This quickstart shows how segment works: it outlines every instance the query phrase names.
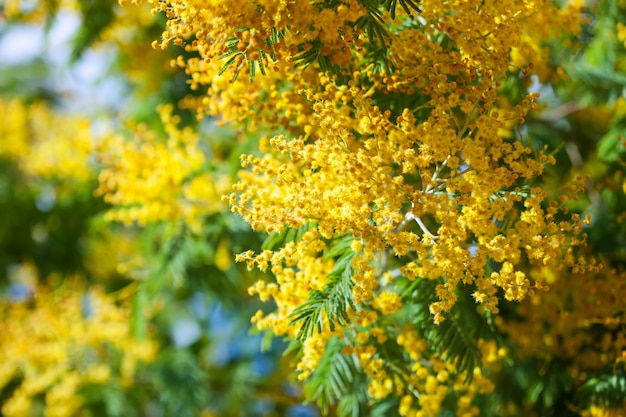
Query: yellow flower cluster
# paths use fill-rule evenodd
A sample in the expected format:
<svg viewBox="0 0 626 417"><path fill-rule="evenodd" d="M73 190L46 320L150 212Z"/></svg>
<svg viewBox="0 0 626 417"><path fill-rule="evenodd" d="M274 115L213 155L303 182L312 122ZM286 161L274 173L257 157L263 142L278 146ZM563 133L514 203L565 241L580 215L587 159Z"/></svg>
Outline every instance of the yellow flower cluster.
<svg viewBox="0 0 626 417"><path fill-rule="evenodd" d="M222 2L196 4L188 1L167 2L149 1L155 13L164 12L168 18L168 27L158 43L164 50L170 42L184 47L189 52L197 52L199 56L179 56L171 65L186 69L192 89L207 89L206 94L188 98L184 105L197 111L200 118L208 113L224 120L245 123L249 129L263 123L273 130L280 128L296 134L303 131L308 134L315 128L309 119L312 105L297 92L316 88L317 78L313 67L302 69L297 64L298 56L311 50L313 44L336 65L345 68L359 67L367 60L363 46L367 39L360 29L354 29L354 22L365 16L365 10L355 1L338 2L330 9L318 2L270 0L256 2L243 12L235 14ZM418 30L401 30L391 33L389 51L395 69L393 75L375 73L373 63L362 68L381 90L411 92L437 87L435 96L451 92L448 98L454 103L457 86L463 85L456 80L444 89L441 80L433 84L432 76L446 74L449 79L460 69L467 70L466 76L487 75L493 80L504 73L511 65L544 72L548 57L542 41L551 35L576 35L580 30L580 5L576 1L561 9L544 1L502 2L447 2L443 4L435 1L422 4L422 17L429 22ZM266 70L251 82L245 76L233 81L229 73L249 73L249 62ZM441 48L438 43L441 36L448 36L462 48L459 52ZM394 22L384 15L386 25L393 29L401 25L401 19L407 17L402 10ZM222 60L234 38L237 53ZM222 76L222 68L231 57L236 60ZM454 62L464 63L454 70L450 64ZM280 37L277 43L270 41L273 35ZM530 59L530 66L523 63L523 59ZM341 91L336 99L341 101Z"/></svg>
<svg viewBox="0 0 626 417"><path fill-rule="evenodd" d="M387 373L375 347L388 337L379 322L403 311L403 300L392 283L397 276L437 281L437 301L429 306L435 322L440 323L456 303L459 288L469 286L477 303L496 314L500 298L520 302L544 286L542 280L528 274L528 267L598 272L601 267L576 257L575 247L584 245L583 227L590 219L568 214L567 202L571 195L552 203L536 179L555 158L525 142L519 128L529 112L538 110L537 94L530 93L517 104L499 100L501 82L512 70L532 74L535 64L544 74L548 56L542 41L555 36L572 37L580 32L581 3L574 1L561 8L548 1L423 0L415 17L399 9L395 19L381 11L381 18L388 33L382 66L368 50L370 38L354 23L371 15L356 1L331 2L263 0L242 4L234 14L225 2L170 1L147 1L168 18L167 30L154 46L180 45L199 56L174 60L171 65L186 69L192 88L208 92L185 103L200 115L214 114L252 130L261 125L279 134L261 142L261 154L242 155L240 180L223 199L255 229L277 234L287 228L303 230L300 238L277 249L242 253L235 259L274 274L276 282L259 281L249 292L276 303L276 310L266 315L260 312L253 318L258 326L295 339L301 326L292 314L314 294L325 289L340 260L328 256L338 238L351 240L350 282L354 307L349 309L350 323L343 326L322 313L317 331L303 339L303 354L297 366L303 379L315 371L330 338L341 337L353 343L347 350L355 355L370 380L370 396L380 399L394 391L402 398L401 415L436 415L451 386L463 392L458 407L466 415L477 415L471 404L474 395L493 388L478 368L472 386L465 386L454 365L419 348L418 333L409 328L397 342L414 361L409 384L402 385ZM319 67L300 68L296 63L303 54L317 47L337 68L336 75L318 73ZM493 343L483 342L486 357L498 357ZM246 74L256 69L256 79L233 78L229 72Z"/></svg>
<svg viewBox="0 0 626 417"><path fill-rule="evenodd" d="M218 119L220 123L234 122L245 126L248 131L255 131L261 124L273 131L282 130L296 134L303 130L310 131L314 128L309 123L309 117L313 112L310 103L298 91L304 88L308 88L317 81L317 71L312 67L303 70L295 68L294 62L279 62L274 65L273 69L264 76L257 76L251 82L244 76L232 82L227 75L218 75L223 62L216 60L207 62L198 58L202 71L193 68L194 58L185 61L180 57L171 64L184 68L190 77L191 88L199 90L206 85L207 93L199 96L190 96L183 100L183 106L197 112L199 118L209 115Z"/></svg>
<svg viewBox="0 0 626 417"><path fill-rule="evenodd" d="M194 230L200 230L202 217L221 210L220 195L230 187L228 176L216 176L208 171L207 155L200 147L198 134L189 127L179 128L180 118L171 114L172 106L162 106L160 110L161 118L167 134L167 140L161 140L156 133L143 126L136 126L134 140L128 140L121 136L109 136L98 145L98 157L104 167L99 176L99 186L95 194L104 196L104 200L115 207L106 214L107 219L128 224L136 222L142 225L153 222L182 219Z"/></svg>
<svg viewBox="0 0 626 417"><path fill-rule="evenodd" d="M78 116L71 116L60 114L52 110L44 103L25 104L17 99L1 99L0 104L0 155L15 161L22 172L31 178L56 179L74 184L86 183L94 178L94 170L89 158L92 147L92 133L89 119Z"/></svg>
<svg viewBox="0 0 626 417"><path fill-rule="evenodd" d="M4 300L0 301L0 331L3 335L0 341L0 392L10 397L2 406L2 415L20 417L29 415L35 401L44 398L46 417L68 417L77 415L83 402L79 389L88 385L103 385L113 377L121 379L122 384L129 386L133 383L137 363L153 361L157 349L153 342L136 340L131 335L128 309L117 304L115 300L99 291L95 290L84 293L63 287L53 291L40 288L34 289L34 298L30 301L17 303ZM16 384L14 391L3 391ZM117 357L121 357L120 365L115 365Z"/></svg>
<svg viewBox="0 0 626 417"><path fill-rule="evenodd" d="M277 335L287 335L293 338L297 333L297 328L288 324L287 316L293 312L294 307L300 305L306 301L311 290L321 290L327 282L327 277L334 267L334 261L330 260L326 261L316 255L324 246L320 239L320 234L314 229L304 234L302 240L297 243L291 242L276 252L266 250L256 256L250 251L236 256L236 261L248 261L248 268L254 268L255 261L263 271L269 267L276 278L276 283L269 284L264 281L260 281L250 288L250 295L259 294L260 298L265 301L273 298L277 305L277 311L264 316L259 311L253 320L262 328L271 329Z"/></svg>
<svg viewBox="0 0 626 417"><path fill-rule="evenodd" d="M296 91L310 87L317 81L317 71L312 67L304 69L298 65L299 56L311 50L314 44L334 65L348 65L352 58L352 54L363 42L363 35L352 27L357 20L365 14L365 9L355 0L339 1L330 8L317 1L296 1L274 0L257 2L234 14L229 4L220 1L204 2L183 1L167 2L151 0L146 2L154 7L153 14L164 12L168 19L168 26L160 41L155 41L153 45L166 49L169 43L184 47L187 53L172 61L172 66L186 69L192 90L207 89L206 94L186 99L182 105L197 111L199 117L213 115L225 121L237 121L252 129L263 123L275 130L279 128L294 132L308 124L307 116L312 113L309 103ZM255 66L257 74L264 73L250 82L247 75L250 71L250 63ZM222 76L222 69L231 57L235 59ZM232 75L240 72L244 75L234 80ZM229 50L228 44L235 45L233 52ZM221 59L228 52L234 54Z"/></svg>
<svg viewBox="0 0 626 417"><path fill-rule="evenodd" d="M582 230L589 219L567 214L567 196L557 203L548 201L546 191L530 184L542 173L545 165L554 163L554 158L511 137L511 128L523 122L528 112L537 109L537 95L532 93L516 105L498 102L498 84L511 66L509 51L524 44L521 35L535 31L532 15L552 12L549 2L471 2L421 2L426 25L391 33L389 51L396 72L374 71L372 65L353 71L349 83L322 73L310 87L303 86L299 100L307 99L301 108L313 110L295 119L300 135L273 137L263 156L245 155L241 158L244 167L234 193L226 197L234 212L241 214L254 229L277 233L287 228L310 227L301 240L274 251L242 253L237 259L272 271L277 278L276 284L259 283L251 290L263 299L273 298L279 308L273 313L254 317L259 326L294 337L300 324L292 322L294 311L306 301L311 291L322 289L334 262L323 258L333 237L353 235L352 296L358 311L378 310L383 318L402 309L400 297L387 287L396 275L437 281L437 301L429 306L435 322L440 323L456 302L458 287L472 285L475 301L496 314L501 294L508 301L521 301L543 285L527 274L527 264L558 270L569 267L579 271L599 271L599 267L575 256L574 248L585 243ZM363 367L374 380L370 394L382 396L393 383L380 378L380 363L372 360L376 348L366 343L353 349L364 358ZM331 333L326 322L323 331L304 343L305 355L299 366L306 376L312 371L326 338L348 329L340 328ZM380 92L416 95L423 97L418 107L382 110L375 99ZM558 11L560 29L575 33L579 10L571 7ZM441 36L449 37L454 47L442 47ZM433 415L425 404L419 404L425 415Z"/></svg>

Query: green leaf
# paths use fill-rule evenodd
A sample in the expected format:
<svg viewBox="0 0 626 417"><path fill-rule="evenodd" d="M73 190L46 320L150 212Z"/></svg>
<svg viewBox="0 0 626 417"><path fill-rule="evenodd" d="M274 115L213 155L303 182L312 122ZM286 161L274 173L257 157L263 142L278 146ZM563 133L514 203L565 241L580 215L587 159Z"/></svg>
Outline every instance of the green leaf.
<svg viewBox="0 0 626 417"><path fill-rule="evenodd" d="M262 245L262 250L274 250L285 245L286 243L291 242L296 242L300 241L303 235L314 226L312 225L314 224L308 223L297 229L289 227L285 227L282 231L273 233L268 236Z"/></svg>
<svg viewBox="0 0 626 417"><path fill-rule="evenodd" d="M386 49L386 45L389 35L382 22L382 17L378 11L376 11L362 17L357 21L356 26L358 28L362 28L365 32L372 43L381 45L383 49Z"/></svg>
<svg viewBox="0 0 626 417"><path fill-rule="evenodd" d="M304 69L308 67L318 60L321 55L320 53L321 49L321 42L318 41L311 44L311 49L305 50L300 52L293 58L297 66Z"/></svg>
<svg viewBox="0 0 626 417"><path fill-rule="evenodd" d="M218 75L221 75L229 69L235 62L240 55L245 60L249 73L249 80L251 83L256 75L257 67L264 76L266 73L265 63L268 57L272 59L276 58L272 47L283 38L285 34L285 30L279 31L272 27L271 33L267 38L263 40L265 47L257 48L255 50L258 54L258 58L254 59L250 58L250 51L241 51L238 49L239 37L232 35L225 44L227 49L218 59L228 59L218 72ZM235 70L230 82L236 81L240 72L245 66L240 64ZM242 27L237 29L238 33L243 32L250 29L247 27Z"/></svg>
<svg viewBox="0 0 626 417"><path fill-rule="evenodd" d="M394 414L394 412L398 407L398 400L394 398L386 399L376 403L372 407L371 413L372 417L383 417L388 416Z"/></svg>
<svg viewBox="0 0 626 417"><path fill-rule="evenodd" d="M145 314L145 310L148 305L149 299L149 295L147 292L147 287L144 283L139 283L137 291L132 300L131 313L131 328L135 337L140 340L144 340L147 335L147 318Z"/></svg>
<svg viewBox="0 0 626 417"><path fill-rule="evenodd" d="M337 413L339 416L346 417L348 416L357 417L361 416L361 413L359 400L355 394L349 394L342 397L339 402L337 408Z"/></svg>
<svg viewBox="0 0 626 417"><path fill-rule="evenodd" d="M230 67L235 61L238 55L239 54L225 54L223 57L225 58L230 57L226 63L222 66L218 72L218 75L221 75L230 68Z"/></svg>
<svg viewBox="0 0 626 417"><path fill-rule="evenodd" d="M318 405L324 414L328 413L329 406L336 403L353 392L353 382L359 368L355 358L351 355L347 355L342 352L344 346L341 339L337 337L333 337L328 340L322 357L316 369L310 377L305 383L304 388L305 396L307 401L316 401ZM351 406L358 406L358 402L350 401Z"/></svg>
<svg viewBox="0 0 626 417"><path fill-rule="evenodd" d="M474 367L481 365L481 352L477 344L477 338L496 338L495 332L488 319L477 312L475 303L467 291L459 295L459 299L450 312L445 314L445 320L439 324L435 324L429 310L430 304L437 301L436 288L439 282L421 279L417 279L406 284L402 292L405 305L410 306L412 321L434 352L455 363L459 372L466 372L466 383L472 380Z"/></svg>
<svg viewBox="0 0 626 417"><path fill-rule="evenodd" d="M324 257L327 259L335 258L343 255L347 253L352 251L351 247L353 240L354 242L354 237L350 234L349 234L337 239L333 241L331 247Z"/></svg>
<svg viewBox="0 0 626 417"><path fill-rule="evenodd" d="M465 381L468 382L473 378L473 369L481 364L481 352L476 343L471 336L471 328L467 328L455 317L451 315L446 315L446 320L439 325L439 332L432 332L430 340L437 345L438 350L444 352L444 357L456 362L459 372L466 372Z"/></svg>
<svg viewBox="0 0 626 417"><path fill-rule="evenodd" d="M352 288L354 284L352 280L353 269L351 265L354 258L357 254L351 251L345 251L345 237L340 239L338 244L343 250L342 256L338 259L328 277L328 284L321 290L315 290L311 291L309 299L295 310L291 315L291 324L300 323L300 329L298 333L298 339L303 340L312 335L315 331L321 332L323 328L323 314L328 318L330 328L333 332L337 324L344 326L350 322L349 311L356 309L352 296ZM341 253L340 248L332 247L329 253Z"/></svg>

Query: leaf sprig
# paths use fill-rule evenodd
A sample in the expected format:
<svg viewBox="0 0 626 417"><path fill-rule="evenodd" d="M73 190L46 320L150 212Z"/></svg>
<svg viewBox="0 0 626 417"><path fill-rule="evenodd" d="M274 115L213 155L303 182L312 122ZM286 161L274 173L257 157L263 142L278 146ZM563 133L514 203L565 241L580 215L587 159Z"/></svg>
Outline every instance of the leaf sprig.
<svg viewBox="0 0 626 417"><path fill-rule="evenodd" d="M349 236L339 240L329 252L327 256L331 257L337 253L342 253L328 277L328 282L322 290L312 290L308 300L297 308L291 315L292 319L290 323L295 324L302 323L296 338L303 340L311 336L316 332L322 333L324 325L324 314L328 319L328 324L331 331L335 330L337 324L343 326L350 323L350 312L355 310L355 305L352 294L353 283L352 278L353 272L352 261L358 254L348 249L353 238Z"/></svg>
<svg viewBox="0 0 626 417"><path fill-rule="evenodd" d="M466 383L472 380L473 375L472 370L481 363L481 352L477 344L478 332L491 333L495 331L489 327L489 322L477 314L470 314L466 312L475 310L475 306L469 305L470 301L461 307L462 298L445 317L443 322L435 324L429 311L429 305L436 301L436 281L417 279L405 287L403 297L407 300L406 305L412 305L412 322L428 343L429 347L435 352L456 363L459 373L465 372ZM456 314L460 309L464 314Z"/></svg>
<svg viewBox="0 0 626 417"><path fill-rule="evenodd" d="M283 39L288 28L280 31L273 28L270 36L264 40L259 48L245 49L240 48L240 34L251 29L247 27L241 27L226 43L226 51L218 58L226 61L217 74L221 75L235 65L236 66L230 81L235 82L243 68L247 68L249 80L253 80L259 70L265 76L268 59L276 60L276 55L274 51L274 46ZM414 13L420 13L419 1L411 0L360 0L361 5L366 9L367 14L358 19L353 25L353 29L362 30L366 33L369 40L375 50L386 51L390 36L385 21L384 14L389 12L391 19L395 19L398 5L412 18ZM331 62L328 56L322 53L323 43L319 38L305 45L299 45L297 54L292 58L298 67L305 68L317 62L321 71L339 74L341 68ZM332 2L326 7L338 7L341 2Z"/></svg>
<svg viewBox="0 0 626 417"><path fill-rule="evenodd" d="M243 49L240 46L241 43L240 34L250 29L246 27L238 29L236 34L229 38L225 45L227 50L218 59L226 61L217 74L221 75L234 65L236 65L235 69L231 78L231 82L235 81L243 69L247 67L250 83L257 74L257 68L264 76L266 73L266 67L269 60L276 60L276 56L273 50L274 46L284 37L285 32L272 28L271 34L268 38L264 39L261 46L250 49L249 48Z"/></svg>

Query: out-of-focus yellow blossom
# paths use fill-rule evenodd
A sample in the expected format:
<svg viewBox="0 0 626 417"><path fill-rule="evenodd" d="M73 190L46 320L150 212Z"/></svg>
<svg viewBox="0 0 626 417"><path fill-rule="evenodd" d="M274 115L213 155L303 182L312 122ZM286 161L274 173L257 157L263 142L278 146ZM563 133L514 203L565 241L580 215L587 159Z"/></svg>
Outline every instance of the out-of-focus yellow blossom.
<svg viewBox="0 0 626 417"><path fill-rule="evenodd" d="M216 249L215 258L215 263L218 268L223 271L227 270L231 266L233 262L234 258L232 254L229 249L228 242L228 238L222 238L218 244Z"/></svg>
<svg viewBox="0 0 626 417"><path fill-rule="evenodd" d="M28 154L30 148L29 137L29 129L28 122L29 120L27 107L19 99L12 99L8 100L0 100L0 115L1 119L0 128L0 155L6 158L15 159Z"/></svg>
<svg viewBox="0 0 626 417"><path fill-rule="evenodd" d="M626 26L624 23L620 22L618 22L617 27L617 34L618 38L622 43L623 41L626 48Z"/></svg>
<svg viewBox="0 0 626 417"><path fill-rule="evenodd" d="M17 99L1 100L0 102L0 155L15 161L22 172L31 178L56 179L73 184L86 183L94 178L94 168L90 160L93 136L90 120L85 117L66 115L52 109L42 102L26 105Z"/></svg>
<svg viewBox="0 0 626 417"><path fill-rule="evenodd" d="M570 0L561 8L554 8L543 3L543 7L551 7L552 11L540 12L533 1L524 1L522 6L526 12L523 21L526 30L522 36L522 42L511 49L511 65L518 69L522 69L527 72L536 74L540 82L555 81L564 76L564 72L550 66L550 51L546 44L548 40L556 38L564 38L563 47L573 47L576 36L580 34L584 22L583 15L585 4L585 0Z"/></svg>
<svg viewBox="0 0 626 417"><path fill-rule="evenodd" d="M168 136L166 140L159 139L154 131L150 131L144 126L136 126L134 140L128 140L120 136L109 137L99 145L99 159L104 166L99 177L99 186L95 194L104 195L104 200L114 206L106 215L107 219L129 224L136 222L142 225L153 222L183 219L194 230L198 231L202 226L202 217L222 209L223 205L220 201L220 195L230 187L230 179L225 175L219 176L206 171L208 164L207 156L200 147L199 135L190 128L178 128L178 117L171 115L172 106L164 106L159 110Z"/></svg>
<svg viewBox="0 0 626 417"><path fill-rule="evenodd" d="M114 299L97 290L85 292L65 286L52 291L40 287L34 289L33 299L23 302L0 301L0 331L3 336L0 340L0 391L9 398L2 406L3 415L18 417L29 415L31 404L39 396L44 395L46 417L68 417L77 415L83 403L80 391L84 386L107 384L112 376L121 377L128 385L133 381L136 364L140 362L150 362L155 358L156 346L152 341L139 341L132 337L129 321L129 308L116 304ZM120 370L116 364L119 357L123 360ZM15 384L13 391L2 392Z"/></svg>
<svg viewBox="0 0 626 417"><path fill-rule="evenodd" d="M385 291L381 293L374 299L373 304L374 308L375 308L385 315L389 315L393 313L402 309L401 297L397 294L389 291Z"/></svg>
<svg viewBox="0 0 626 417"><path fill-rule="evenodd" d="M90 164L89 155L92 148L92 135L90 122L87 118L71 117L52 112L45 106L41 104L29 106L28 113L32 139L29 154L21 159L20 165L26 174L47 178L53 178L72 179L80 183L85 183L94 177L93 169Z"/></svg>

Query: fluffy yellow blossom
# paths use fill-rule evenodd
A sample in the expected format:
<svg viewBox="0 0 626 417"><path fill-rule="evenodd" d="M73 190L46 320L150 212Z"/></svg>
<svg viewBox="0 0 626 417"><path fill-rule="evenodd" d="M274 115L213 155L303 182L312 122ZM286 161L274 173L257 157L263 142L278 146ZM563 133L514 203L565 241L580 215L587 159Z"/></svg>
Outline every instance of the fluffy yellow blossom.
<svg viewBox="0 0 626 417"><path fill-rule="evenodd" d="M383 314L388 315L393 314L393 313L402 309L401 297L398 294L387 291L383 291L385 292L380 293L373 302L373 306Z"/></svg>
<svg viewBox="0 0 626 417"><path fill-rule="evenodd" d="M161 41L155 41L154 45L166 49L170 44L183 45L190 51L198 51L202 59L211 60L223 55L229 41L233 41L240 56L250 57L268 66L274 61L291 60L300 52L308 50L313 42L321 42L323 46L323 54L335 57L344 55L356 41L349 24L355 22L365 14L365 9L357 0L343 0L331 8L320 8L318 3L311 1L266 0L252 4L242 4L237 13L233 13L229 5L219 1L200 2L193 0L166 2L151 0L146 3L153 5L153 13L164 12L168 18L167 29L163 32ZM197 39L193 42L187 44L187 37L193 33ZM235 65L245 65L241 60Z"/></svg>

